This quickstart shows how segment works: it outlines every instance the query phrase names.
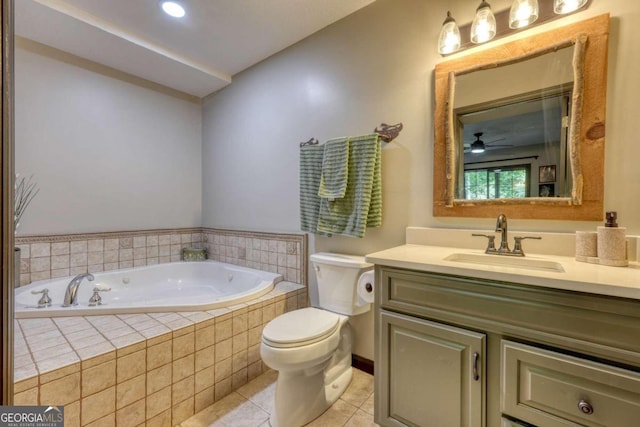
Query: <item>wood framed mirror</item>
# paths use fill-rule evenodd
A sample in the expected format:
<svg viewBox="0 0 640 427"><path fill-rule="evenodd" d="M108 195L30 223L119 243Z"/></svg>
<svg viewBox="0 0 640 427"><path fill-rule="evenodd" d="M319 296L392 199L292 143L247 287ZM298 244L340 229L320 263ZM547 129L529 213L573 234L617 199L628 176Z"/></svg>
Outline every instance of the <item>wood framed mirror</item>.
<svg viewBox="0 0 640 427"><path fill-rule="evenodd" d="M606 14L440 63L435 67L434 217L495 217L501 213L513 218L532 219L599 220L603 217L605 120L609 15ZM529 76L547 75L539 80Z"/></svg>

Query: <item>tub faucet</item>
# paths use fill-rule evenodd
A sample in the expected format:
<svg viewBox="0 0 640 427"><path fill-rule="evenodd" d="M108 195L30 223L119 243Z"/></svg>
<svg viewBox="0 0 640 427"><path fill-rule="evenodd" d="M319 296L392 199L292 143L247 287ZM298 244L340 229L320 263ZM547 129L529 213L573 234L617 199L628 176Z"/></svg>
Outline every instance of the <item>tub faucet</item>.
<svg viewBox="0 0 640 427"><path fill-rule="evenodd" d="M497 219L495 231L501 232L501 241L500 246L497 250L498 253L507 253L511 252L509 246L508 242L507 219L506 215L500 214Z"/></svg>
<svg viewBox="0 0 640 427"><path fill-rule="evenodd" d="M77 294L78 288L83 279L86 278L90 281L94 281L94 276L89 273L83 273L85 274L80 274L73 278L69 283L66 290L63 304L62 307L68 307L73 305L77 305Z"/></svg>

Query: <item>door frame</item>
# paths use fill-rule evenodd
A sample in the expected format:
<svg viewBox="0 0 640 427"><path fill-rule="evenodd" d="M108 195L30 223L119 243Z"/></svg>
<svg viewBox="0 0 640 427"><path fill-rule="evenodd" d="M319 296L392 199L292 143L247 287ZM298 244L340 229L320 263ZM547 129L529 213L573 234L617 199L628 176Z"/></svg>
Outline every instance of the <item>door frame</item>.
<svg viewBox="0 0 640 427"><path fill-rule="evenodd" d="M0 23L1 41L0 45L2 77L0 83L2 98L0 105L1 120L0 185L2 189L0 200L0 233L2 242L0 249L2 284L2 298L0 306L0 315L2 334L0 342L0 350L2 354L2 387L0 391L0 400L3 405L11 405L13 401L13 330L14 320L13 311L14 289L14 183L15 179L14 166L14 42L13 32L14 14L14 0L0 0L1 19Z"/></svg>

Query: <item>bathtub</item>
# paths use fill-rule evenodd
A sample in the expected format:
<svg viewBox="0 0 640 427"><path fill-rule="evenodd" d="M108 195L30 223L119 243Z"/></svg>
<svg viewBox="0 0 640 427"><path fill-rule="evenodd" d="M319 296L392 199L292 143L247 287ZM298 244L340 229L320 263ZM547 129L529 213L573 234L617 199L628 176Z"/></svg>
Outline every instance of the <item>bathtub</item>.
<svg viewBox="0 0 640 427"><path fill-rule="evenodd" d="M77 306L62 307L65 292L71 277L34 282L15 289L15 318L98 315L113 314L208 310L233 305L259 297L271 291L276 283L283 279L281 275L209 260L200 262L178 262L98 273L94 273L95 281L82 280L77 293ZM89 306L89 300L93 294L93 289L98 285L103 288L111 288L109 292L100 292L103 305ZM38 308L37 303L42 294L32 294L40 290L47 288L52 302L50 307Z"/></svg>

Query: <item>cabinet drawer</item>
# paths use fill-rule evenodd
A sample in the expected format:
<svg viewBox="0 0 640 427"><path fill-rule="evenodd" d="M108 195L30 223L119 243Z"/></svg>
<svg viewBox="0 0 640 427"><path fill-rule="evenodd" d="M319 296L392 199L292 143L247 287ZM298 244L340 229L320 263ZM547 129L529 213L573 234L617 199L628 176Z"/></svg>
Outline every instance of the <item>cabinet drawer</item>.
<svg viewBox="0 0 640 427"><path fill-rule="evenodd" d="M627 370L517 343L503 340L501 344L502 359L501 380L502 384L501 407L503 413L534 424L552 427L578 424L590 427L637 427L640 419L640 374Z"/></svg>

